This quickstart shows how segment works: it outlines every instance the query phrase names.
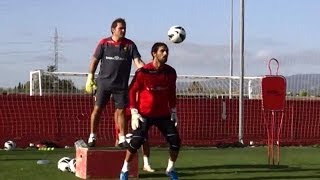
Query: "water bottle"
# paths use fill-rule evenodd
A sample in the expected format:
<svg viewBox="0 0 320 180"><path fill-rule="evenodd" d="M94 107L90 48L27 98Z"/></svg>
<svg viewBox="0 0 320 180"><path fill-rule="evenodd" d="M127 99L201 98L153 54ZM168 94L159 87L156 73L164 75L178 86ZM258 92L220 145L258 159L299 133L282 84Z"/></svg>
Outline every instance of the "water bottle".
<svg viewBox="0 0 320 180"><path fill-rule="evenodd" d="M86 143L85 143L83 139L81 139L77 140L74 144L75 144L75 148L80 148L78 147L87 148L88 147Z"/></svg>

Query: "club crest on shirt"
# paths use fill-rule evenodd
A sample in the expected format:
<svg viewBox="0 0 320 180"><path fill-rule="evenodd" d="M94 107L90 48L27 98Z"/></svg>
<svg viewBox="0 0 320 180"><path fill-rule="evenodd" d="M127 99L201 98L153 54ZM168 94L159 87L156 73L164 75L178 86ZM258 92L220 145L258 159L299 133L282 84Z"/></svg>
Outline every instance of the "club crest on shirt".
<svg viewBox="0 0 320 180"><path fill-rule="evenodd" d="M124 46L123 49L126 53L128 51L128 47L126 46Z"/></svg>

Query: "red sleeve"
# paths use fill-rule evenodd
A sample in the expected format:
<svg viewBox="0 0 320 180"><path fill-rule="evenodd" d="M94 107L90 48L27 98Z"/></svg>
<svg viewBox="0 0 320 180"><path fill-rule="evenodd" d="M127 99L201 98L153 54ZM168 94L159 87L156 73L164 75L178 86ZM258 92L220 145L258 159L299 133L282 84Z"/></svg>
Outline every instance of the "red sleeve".
<svg viewBox="0 0 320 180"><path fill-rule="evenodd" d="M132 80L129 88L129 108L137 108L137 91L138 93L141 86L142 74L139 70L140 69L138 69L135 74L135 75Z"/></svg>
<svg viewBox="0 0 320 180"><path fill-rule="evenodd" d="M173 72L174 73L170 74L170 87L168 88L170 88L169 92L170 90L169 95L170 93L169 102L169 107L171 108L175 108L176 106L176 85L177 75L175 70L173 68Z"/></svg>
<svg viewBox="0 0 320 180"><path fill-rule="evenodd" d="M106 41L106 39L102 39L102 41L101 39L97 46L95 50L93 55L96 59L100 60L102 58L103 54L103 46Z"/></svg>

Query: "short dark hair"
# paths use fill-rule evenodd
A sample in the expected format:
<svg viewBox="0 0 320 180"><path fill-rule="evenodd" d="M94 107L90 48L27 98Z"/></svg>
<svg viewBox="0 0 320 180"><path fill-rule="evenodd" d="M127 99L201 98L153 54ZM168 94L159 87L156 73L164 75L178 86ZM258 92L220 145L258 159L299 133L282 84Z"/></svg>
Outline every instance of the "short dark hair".
<svg viewBox="0 0 320 180"><path fill-rule="evenodd" d="M125 25L126 27L126 23L125 19L121 18L118 18L114 20L111 25L111 32L112 34L112 29L117 27L117 24L120 23Z"/></svg>
<svg viewBox="0 0 320 180"><path fill-rule="evenodd" d="M157 52L159 48L160 47L164 47L169 50L167 45L165 43L161 42L157 42L152 46L151 50L151 54L153 58L153 53Z"/></svg>

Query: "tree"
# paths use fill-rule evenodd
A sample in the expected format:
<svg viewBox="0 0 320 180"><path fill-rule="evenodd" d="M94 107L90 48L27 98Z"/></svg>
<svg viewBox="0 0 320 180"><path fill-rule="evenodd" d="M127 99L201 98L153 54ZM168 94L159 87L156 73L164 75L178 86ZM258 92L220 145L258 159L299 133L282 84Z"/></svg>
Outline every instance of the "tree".
<svg viewBox="0 0 320 180"><path fill-rule="evenodd" d="M188 87L187 91L190 93L204 93L205 91L202 85L197 81L193 81L191 85Z"/></svg>
<svg viewBox="0 0 320 180"><path fill-rule="evenodd" d="M42 86L43 93L61 93L74 92L78 90L72 80L60 79L57 75L53 74L48 74L42 73L41 78ZM28 93L30 90L30 81L25 82L27 83L23 83L19 82L17 86L14 87L14 92L24 93ZM37 89L41 88L39 86L39 79L35 77L33 84L33 89L37 90ZM47 69L48 72L54 72L55 68L55 66L48 66Z"/></svg>
<svg viewBox="0 0 320 180"><path fill-rule="evenodd" d="M308 96L308 92L306 90L302 90L299 92L299 96L303 96L304 97Z"/></svg>

